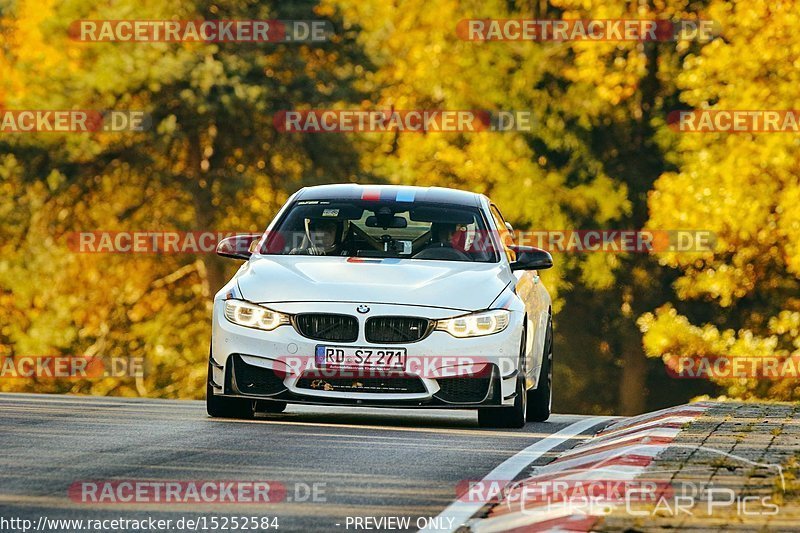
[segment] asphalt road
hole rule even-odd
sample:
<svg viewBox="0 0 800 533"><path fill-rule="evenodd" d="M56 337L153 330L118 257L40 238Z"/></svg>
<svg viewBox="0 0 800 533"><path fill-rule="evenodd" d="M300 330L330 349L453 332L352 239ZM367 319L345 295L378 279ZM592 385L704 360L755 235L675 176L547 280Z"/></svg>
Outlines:
<svg viewBox="0 0 800 533"><path fill-rule="evenodd" d="M171 519L173 531L191 529L177 527L177 520L205 518L205 530L223 531L226 517L257 517L260 524L235 527L228 521L228 531L265 530L262 517L277 517L278 531L355 531L416 530L429 519L438 518L444 531L459 481L481 479L500 466L505 474L526 465L537 456L536 464L548 462L564 449L607 424L607 420L571 415L555 415L546 423L533 423L520 430L479 430L474 412L290 406L284 414L246 421L207 418L203 402L13 394L0 394L0 531L22 531L23 522L2 522L13 518L31 520L30 527L48 531L76 531L91 524L55 524L52 519ZM70 498L69 486L92 479L96 482L125 481L258 481L285 488L285 497L270 503L106 503ZM107 522L100 531L125 531L124 525ZM380 522L380 517L398 517L401 522ZM470 516L475 509L460 509L461 515ZM409 528L402 528L403 517L409 517ZM204 530L202 521L191 530ZM534 445L528 456L519 454ZM211 517L221 520L212 528ZM561 430L561 438L550 436ZM582 435L572 435L583 428Z"/></svg>

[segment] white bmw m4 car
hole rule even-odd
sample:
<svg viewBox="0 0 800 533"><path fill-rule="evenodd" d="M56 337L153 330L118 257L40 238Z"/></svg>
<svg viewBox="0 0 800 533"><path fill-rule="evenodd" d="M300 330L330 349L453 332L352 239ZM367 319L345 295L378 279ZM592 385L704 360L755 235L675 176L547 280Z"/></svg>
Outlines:
<svg viewBox="0 0 800 533"><path fill-rule="evenodd" d="M481 427L522 427L526 421L545 421L551 413L553 340L550 297L537 272L552 266L552 257L544 250L514 245L512 229L487 196L453 189L343 184L305 188L292 195L263 235L229 237L218 244L218 254L247 261L214 298L206 409L211 417L251 418L256 412L281 413L288 403L407 408L476 409Z"/></svg>

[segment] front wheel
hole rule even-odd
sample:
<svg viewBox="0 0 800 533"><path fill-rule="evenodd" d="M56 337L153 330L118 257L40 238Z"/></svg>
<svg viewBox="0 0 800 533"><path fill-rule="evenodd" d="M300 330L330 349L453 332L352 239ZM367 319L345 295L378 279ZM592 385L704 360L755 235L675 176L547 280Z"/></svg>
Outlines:
<svg viewBox="0 0 800 533"><path fill-rule="evenodd" d="M209 360L208 370L206 400L207 412L209 416L216 417L242 419L253 419L255 411L255 402L250 400L238 398L227 398L214 395L211 381L213 376L211 364Z"/></svg>
<svg viewBox="0 0 800 533"><path fill-rule="evenodd" d="M553 358L553 343L552 320L553 319L549 318L546 334L542 364L537 382L537 388L528 391L528 409L526 419L530 422L543 422L547 420L551 414L552 400L552 380Z"/></svg>
<svg viewBox="0 0 800 533"><path fill-rule="evenodd" d="M480 427L491 428L520 428L524 427L526 419L527 397L525 389L525 380L522 374L517 376L516 393L513 406L507 407L491 407L478 409L478 421Z"/></svg>

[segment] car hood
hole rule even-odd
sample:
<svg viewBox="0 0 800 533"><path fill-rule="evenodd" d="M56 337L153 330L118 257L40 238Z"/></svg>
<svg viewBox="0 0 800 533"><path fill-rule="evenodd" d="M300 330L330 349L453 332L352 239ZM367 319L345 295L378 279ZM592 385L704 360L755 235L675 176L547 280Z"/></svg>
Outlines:
<svg viewBox="0 0 800 533"><path fill-rule="evenodd" d="M369 259L338 257L298 256L266 256L254 258L244 265L237 275L237 281L243 297L247 300L259 303L304 301L331 302L341 301L354 302L387 303L448 308L467 311L485 309L492 303L508 283L504 278L501 263L474 263L401 259Z"/></svg>

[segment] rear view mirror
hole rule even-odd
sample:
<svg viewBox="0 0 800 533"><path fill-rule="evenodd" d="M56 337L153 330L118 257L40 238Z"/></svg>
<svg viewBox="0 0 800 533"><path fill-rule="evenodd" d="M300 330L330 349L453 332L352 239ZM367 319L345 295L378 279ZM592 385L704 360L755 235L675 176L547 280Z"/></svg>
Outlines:
<svg viewBox="0 0 800 533"><path fill-rule="evenodd" d="M380 220L376 215L372 215L366 218L365 225L371 228L398 229L407 228L407 220L403 217L399 216L385 217L381 216Z"/></svg>
<svg viewBox="0 0 800 533"><path fill-rule="evenodd" d="M254 251L261 236L260 234L252 234L250 235L236 235L222 239L218 244L216 249L216 253L221 256L226 257L245 260L249 259Z"/></svg>
<svg viewBox="0 0 800 533"><path fill-rule="evenodd" d="M509 247L517 253L517 260L510 265L512 271L519 270L541 270L550 268L554 265L551 254L544 250L535 247L514 245Z"/></svg>

